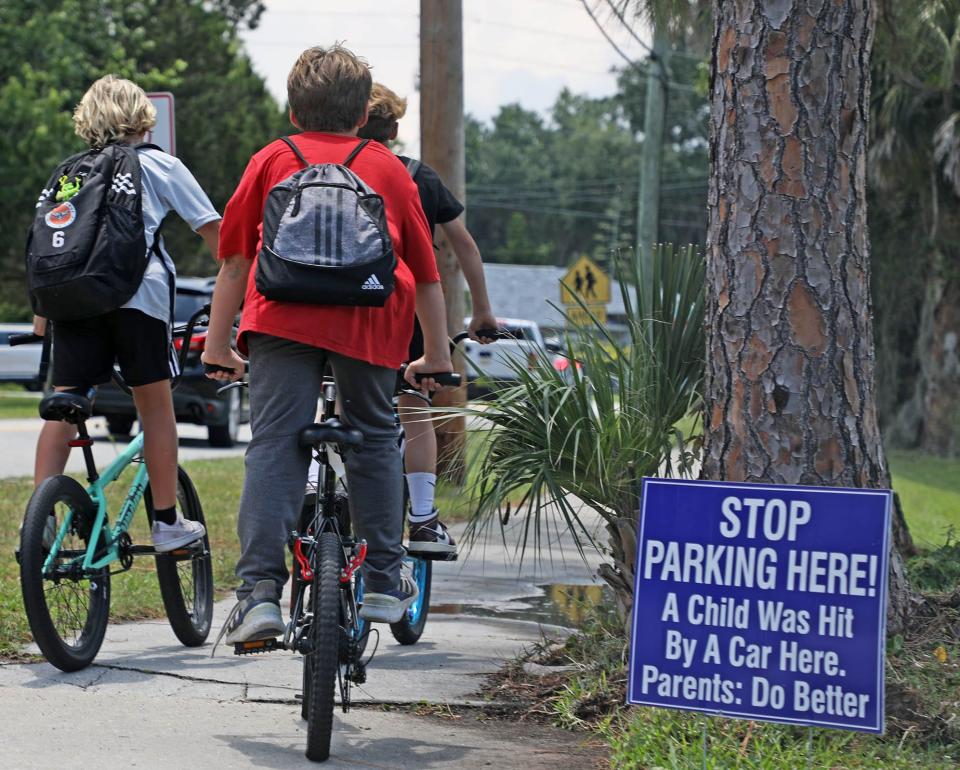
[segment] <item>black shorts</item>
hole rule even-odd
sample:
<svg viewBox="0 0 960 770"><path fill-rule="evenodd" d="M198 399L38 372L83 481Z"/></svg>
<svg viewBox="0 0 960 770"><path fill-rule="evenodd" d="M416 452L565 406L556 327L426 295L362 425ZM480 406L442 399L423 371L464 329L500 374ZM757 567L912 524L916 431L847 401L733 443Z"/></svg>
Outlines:
<svg viewBox="0 0 960 770"><path fill-rule="evenodd" d="M424 340L421 326L418 318L415 315L415 321L413 333L409 346L407 361L411 362L420 358L424 355Z"/></svg>
<svg viewBox="0 0 960 770"><path fill-rule="evenodd" d="M167 324L138 310L119 309L95 318L53 324L53 385L59 387L89 387L109 381L115 363L119 363L121 373L128 386L140 386L171 379L177 371L177 362L171 343Z"/></svg>

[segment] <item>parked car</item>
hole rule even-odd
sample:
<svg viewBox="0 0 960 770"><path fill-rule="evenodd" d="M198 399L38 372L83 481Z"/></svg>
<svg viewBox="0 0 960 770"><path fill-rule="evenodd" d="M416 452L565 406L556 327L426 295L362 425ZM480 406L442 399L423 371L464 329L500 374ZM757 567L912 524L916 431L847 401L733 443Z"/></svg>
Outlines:
<svg viewBox="0 0 960 770"><path fill-rule="evenodd" d="M517 382L516 361L531 370L536 366L544 352L551 358L554 368L566 378L571 378L570 367L580 365L571 360L559 344L545 340L537 323L531 320L508 318L497 318L498 328L503 336L497 341L488 345L482 345L472 340L465 341L463 349L468 360L467 367L468 398L477 398L490 393L497 388Z"/></svg>
<svg viewBox="0 0 960 770"><path fill-rule="evenodd" d="M175 412L178 422L206 425L210 445L216 447L231 447L236 442L240 425L249 421L249 407L244 388L235 388L222 395L216 393L221 384L204 376L200 356L204 348L207 332L206 327L197 327L189 340L177 339L174 344L179 350L183 344L188 344L188 355L181 380L173 395ZM94 414L105 416L110 434L127 437L137 416L132 398L110 382L100 388L94 406ZM175 318L176 324L184 324L198 309L211 301L215 278L177 277Z"/></svg>
<svg viewBox="0 0 960 770"><path fill-rule="evenodd" d="M43 387L38 379L42 343L29 344L12 347L8 346L8 340L11 335L31 333L33 329L32 324L22 323L0 324L0 383L16 383L24 385L28 390L38 391Z"/></svg>

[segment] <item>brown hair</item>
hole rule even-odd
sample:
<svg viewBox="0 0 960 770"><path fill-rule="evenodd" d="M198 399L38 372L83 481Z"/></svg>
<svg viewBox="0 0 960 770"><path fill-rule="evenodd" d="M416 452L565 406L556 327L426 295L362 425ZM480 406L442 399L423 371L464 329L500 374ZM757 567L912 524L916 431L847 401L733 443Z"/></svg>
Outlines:
<svg viewBox="0 0 960 770"><path fill-rule="evenodd" d="M379 83L374 83L371 92L369 104L368 122L359 130L359 136L384 143L388 141L393 133L399 120L406 114L407 100L400 97L390 89Z"/></svg>
<svg viewBox="0 0 960 770"><path fill-rule="evenodd" d="M346 132L356 127L362 120L370 94L372 83L369 64L338 43L329 48L312 47L302 53L292 68L287 81L288 101L293 117L300 128L306 131Z"/></svg>
<svg viewBox="0 0 960 770"><path fill-rule="evenodd" d="M155 126L157 113L142 88L131 81L108 74L94 82L86 92L75 109L73 119L76 134L92 147L101 147L110 142L141 135Z"/></svg>

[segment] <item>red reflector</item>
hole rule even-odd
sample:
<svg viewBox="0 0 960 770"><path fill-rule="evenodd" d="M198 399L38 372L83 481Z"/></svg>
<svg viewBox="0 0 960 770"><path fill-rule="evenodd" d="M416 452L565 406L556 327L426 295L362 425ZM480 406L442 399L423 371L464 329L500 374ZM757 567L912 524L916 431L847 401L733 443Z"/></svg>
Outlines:
<svg viewBox="0 0 960 770"><path fill-rule="evenodd" d="M93 440L91 439L75 439L68 442L68 447L76 447L93 446Z"/></svg>
<svg viewBox="0 0 960 770"><path fill-rule="evenodd" d="M203 332L193 335L190 339L188 351L192 352L202 352L205 346L206 332ZM174 339L173 343L176 350L182 350L184 339L179 337Z"/></svg>

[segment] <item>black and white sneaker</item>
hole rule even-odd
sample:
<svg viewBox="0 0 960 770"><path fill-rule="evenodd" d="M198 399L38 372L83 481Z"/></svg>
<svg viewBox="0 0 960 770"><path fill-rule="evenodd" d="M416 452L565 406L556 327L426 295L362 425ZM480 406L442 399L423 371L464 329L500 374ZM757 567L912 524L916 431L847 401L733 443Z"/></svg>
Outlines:
<svg viewBox="0 0 960 770"><path fill-rule="evenodd" d="M221 632L221 638L224 634L227 645L275 638L283 635L285 628L273 579L257 582L250 595L237 603L228 617Z"/></svg>
<svg viewBox="0 0 960 770"><path fill-rule="evenodd" d="M402 620L407 610L419 596L419 587L407 569L402 569L399 588L384 593L370 592L365 592L358 614L363 619L369 622L391 623L397 623Z"/></svg>
<svg viewBox="0 0 960 770"><path fill-rule="evenodd" d="M426 554L448 556L457 554L457 545L445 526L439 519L438 510L434 508L432 517L424 522L416 523L410 522L410 530L409 543L407 547L408 552L412 554Z"/></svg>

